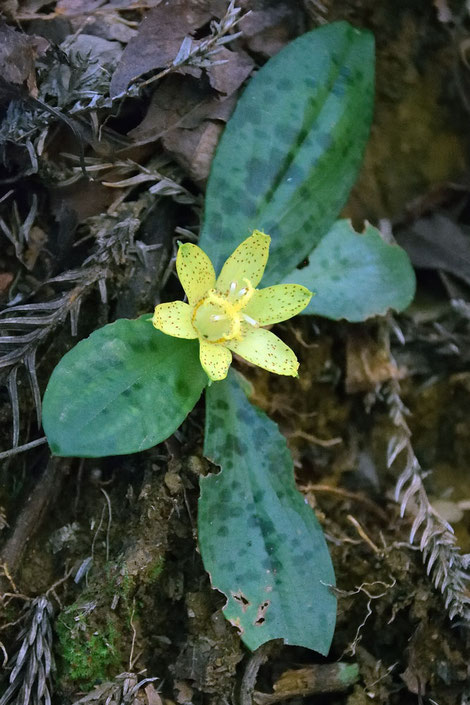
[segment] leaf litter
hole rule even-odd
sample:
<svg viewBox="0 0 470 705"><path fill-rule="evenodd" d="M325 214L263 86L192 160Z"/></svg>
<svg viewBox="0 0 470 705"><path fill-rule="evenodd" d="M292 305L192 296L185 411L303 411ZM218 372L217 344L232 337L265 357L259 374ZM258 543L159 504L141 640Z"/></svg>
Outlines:
<svg viewBox="0 0 470 705"><path fill-rule="evenodd" d="M243 0L237 6L215 0L134 3L100 0L6 2L2 8L9 23L0 25L0 95L2 155L0 205L0 345L2 448L10 447L12 427L19 443L40 438L34 407L54 365L74 340L119 315L137 316L175 288L171 264L179 231L196 239L203 191L215 147L247 78L267 58L315 22L345 18L372 27L381 38L383 72L378 97L378 136L389 144L382 110L398 107L405 145L417 115L402 82L404 64L411 86L417 69L409 49L411 35L435 66L426 35L448 55L459 48L441 24L450 22L448 3L430 3L430 20L400 10L392 19L383 3L332 3ZM300 347L304 372L295 395L289 385L246 367L259 404L280 423L293 451L300 484L325 529L342 591L336 639L326 665L308 652L274 643L242 696L256 702L276 702L282 697L309 699L321 692L333 692L337 703L415 703L417 697L442 704L464 703L468 687L465 660L467 555L470 551L469 486L462 479L468 465L468 359L470 304L468 273L469 199L465 182L456 188L454 174L438 184L427 173L421 184L422 203L417 206L414 188L407 185L407 213L395 205L404 202L401 187L393 193L393 174L415 169L405 151L386 162L391 172L384 177L396 235L419 268L420 292L414 307L401 319L352 325L304 321L286 331ZM6 703L18 703L19 675L28 658L31 666L23 681L41 705L52 688L61 702L200 703L229 703L249 668L236 633L222 617L223 600L211 590L195 548L194 532L198 477L210 470L201 456L201 413L197 408L179 434L162 446L133 459L77 462L63 470L68 479L67 491L44 513L36 531L25 535L15 517L33 490L39 495L48 453L43 448L7 459L1 471L0 512L18 548L18 567L12 575L2 560L1 641L6 659L1 696ZM71 524L78 525L74 540L52 553L50 538ZM454 536L436 509L456 505ZM47 605L46 642L38 646L39 609ZM402 520L392 495L400 477L406 514ZM53 649L58 670L53 675L46 651L50 646L49 618L53 620ZM366 183L377 183L374 159L367 159L364 172ZM453 535L464 553L455 553L454 571L444 559L455 545ZM353 671L347 682L339 676L336 660ZM465 115L465 97L452 99L454 111ZM424 127L440 135L442 114ZM433 582L449 596L446 611ZM365 211L382 214L378 197ZM353 216L359 212L357 194L348 206ZM418 464L407 469L405 447ZM452 629L448 610L461 609ZM21 612L25 595L31 600L29 611ZM20 661L14 652L27 637ZM424 536L429 545L422 553L417 549ZM410 530L420 536L416 546L410 541ZM468 84L462 79L456 87L456 96ZM468 68L460 64L456 82Z"/></svg>

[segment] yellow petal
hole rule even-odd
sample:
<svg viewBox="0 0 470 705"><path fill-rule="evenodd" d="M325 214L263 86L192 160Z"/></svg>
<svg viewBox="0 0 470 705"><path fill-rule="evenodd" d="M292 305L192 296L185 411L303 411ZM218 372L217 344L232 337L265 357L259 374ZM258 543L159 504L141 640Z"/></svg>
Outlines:
<svg viewBox="0 0 470 705"><path fill-rule="evenodd" d="M200 342L200 361L203 368L211 380L216 381L224 380L227 375L232 359L232 354L226 347L220 344L209 343L202 340Z"/></svg>
<svg viewBox="0 0 470 705"><path fill-rule="evenodd" d="M194 244L186 243L179 247L176 263L177 273L190 304L194 305L202 298L209 289L214 288L215 282L215 274L213 266L209 258L203 250Z"/></svg>
<svg viewBox="0 0 470 705"><path fill-rule="evenodd" d="M173 302L161 304L156 306L152 320L153 325L159 330L168 335L175 337L189 339L197 338L198 336L191 322L192 307L188 304L181 301L175 301Z"/></svg>
<svg viewBox="0 0 470 705"><path fill-rule="evenodd" d="M294 353L287 345L271 332L261 328L257 329L250 326L242 326L243 339L239 341L233 340L226 343L231 350L252 363L259 366L264 369L281 375L298 376L297 372L299 364Z"/></svg>
<svg viewBox="0 0 470 705"><path fill-rule="evenodd" d="M249 280L250 284L255 288L263 276L269 252L270 237L260 231L255 230L252 235L240 244L226 261L218 278L216 284L216 288L223 293L229 293L231 282L237 282L241 284L245 278Z"/></svg>
<svg viewBox="0 0 470 705"><path fill-rule="evenodd" d="M313 294L306 288L300 285L292 284L284 284L282 285L276 285L259 290L256 290L249 302L243 309L243 313L255 320L261 325L268 325L284 321L300 313L308 304Z"/></svg>

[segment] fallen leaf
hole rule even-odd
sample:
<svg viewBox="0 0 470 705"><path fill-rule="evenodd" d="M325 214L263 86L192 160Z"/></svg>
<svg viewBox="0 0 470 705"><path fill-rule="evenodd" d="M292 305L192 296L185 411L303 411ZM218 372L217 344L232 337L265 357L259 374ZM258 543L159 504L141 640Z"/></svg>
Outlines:
<svg viewBox="0 0 470 705"><path fill-rule="evenodd" d="M231 51L224 47L217 53L216 57L217 61L222 61L225 63L215 64L209 67L207 71L210 83L213 88L219 92L229 96L236 91L251 73L254 67L254 61L246 53Z"/></svg>
<svg viewBox="0 0 470 705"><path fill-rule="evenodd" d="M174 686L177 693L176 696L176 700L179 705L186 705L192 702L193 692L193 688L187 682L179 680L174 682Z"/></svg>
<svg viewBox="0 0 470 705"><path fill-rule="evenodd" d="M201 184L208 178L210 167L217 144L223 130L222 124L209 121L205 121L199 127L192 130L175 130L167 134L163 139L163 144L167 150L181 166L186 169L192 179Z"/></svg>
<svg viewBox="0 0 470 705"><path fill-rule="evenodd" d="M94 12L107 3L107 0L58 0L55 10L56 13L70 17L74 15L93 13Z"/></svg>
<svg viewBox="0 0 470 705"><path fill-rule="evenodd" d="M159 694L155 688L152 683L147 684L144 689L146 695L147 705L163 705L163 702Z"/></svg>
<svg viewBox="0 0 470 705"><path fill-rule="evenodd" d="M121 43L117 41L110 41L101 37L89 34L81 33L69 44L68 50L71 58L75 59L79 56L88 56L90 60L86 71L82 74L81 81L84 83L96 74L102 73L105 70L112 70L118 63L123 51Z"/></svg>
<svg viewBox="0 0 470 705"><path fill-rule="evenodd" d="M49 42L40 36L22 34L3 23L0 27L0 74L2 81L19 87L25 83L31 97L37 97L37 89L35 77L35 59L46 52L49 47Z"/></svg>
<svg viewBox="0 0 470 705"><path fill-rule="evenodd" d="M8 272L2 272L4 273L0 273L0 295L1 295L7 292L10 286L14 279L14 275L12 273Z"/></svg>
<svg viewBox="0 0 470 705"><path fill-rule="evenodd" d="M58 219L66 217L67 227L71 228L69 218L72 217L76 224L81 222L106 210L118 196L117 192L105 187L100 182L80 180L80 181L65 187L54 187L51 191L51 202L52 210Z"/></svg>
<svg viewBox="0 0 470 705"><path fill-rule="evenodd" d="M200 0L196 3L192 0L166 0L159 5L151 9L141 22L137 36L131 40L126 47L113 75L110 86L110 95L114 97L125 90L131 81L152 70L166 66L172 63L178 52L185 37L192 36L194 32L212 19L217 5L213 0ZM199 68L195 75L200 75Z"/></svg>
<svg viewBox="0 0 470 705"><path fill-rule="evenodd" d="M213 89L189 76L174 75L167 78L155 92L144 120L128 134L137 146L160 139L165 149L188 173L195 181L202 185L208 176L214 152L223 128L222 122L226 122L234 109L236 101L236 93L221 100Z"/></svg>
<svg viewBox="0 0 470 705"><path fill-rule="evenodd" d="M250 51L269 57L275 54L293 38L306 31L304 24L305 20L300 6L290 0L279 0L275 3L270 0L261 0L251 12L241 19L238 27L243 34L243 39Z"/></svg>
<svg viewBox="0 0 470 705"><path fill-rule="evenodd" d="M168 132L179 128L190 129L198 127L202 121L208 118L227 121L233 110L235 103L235 97L221 100L213 90L203 86L201 82L189 76L174 75L166 78L154 93L145 117L139 125L127 134L133 139L134 146L154 141L163 136Z"/></svg>
<svg viewBox="0 0 470 705"><path fill-rule="evenodd" d="M448 217L439 214L435 214L430 217L419 219L408 229L396 232L396 240L407 252L414 266L427 269L442 270L449 273L470 284L470 233Z"/></svg>

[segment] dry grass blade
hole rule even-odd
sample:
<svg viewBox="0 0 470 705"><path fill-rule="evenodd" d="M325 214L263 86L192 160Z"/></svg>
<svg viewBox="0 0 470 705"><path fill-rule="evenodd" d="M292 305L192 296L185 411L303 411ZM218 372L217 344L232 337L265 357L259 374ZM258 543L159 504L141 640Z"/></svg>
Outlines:
<svg viewBox="0 0 470 705"><path fill-rule="evenodd" d="M14 448L18 445L19 437L19 405L17 383L17 375L18 369L17 367L13 367L8 376L7 381L7 387L11 403L12 410L13 430L13 436L12 443Z"/></svg>
<svg viewBox="0 0 470 705"><path fill-rule="evenodd" d="M139 681L137 674L124 672L118 675L111 681L96 685L92 691L73 703L73 705L85 705L89 703L95 703L95 705L107 705L111 703L118 703L121 705L137 705L143 701L137 696L144 686L159 679L155 677L149 678L145 678ZM159 698L155 690L153 694ZM157 702L155 698L153 702Z"/></svg>

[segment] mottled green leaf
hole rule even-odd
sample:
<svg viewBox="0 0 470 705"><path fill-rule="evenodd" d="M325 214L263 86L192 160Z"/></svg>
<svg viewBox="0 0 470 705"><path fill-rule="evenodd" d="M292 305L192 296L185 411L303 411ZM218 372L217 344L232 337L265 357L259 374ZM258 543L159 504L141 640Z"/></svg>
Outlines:
<svg viewBox="0 0 470 705"><path fill-rule="evenodd" d="M296 39L266 63L250 81L226 127L213 162L207 189L205 216L199 244L210 255L217 270L237 244L255 229L261 229L272 236L271 254L262 284L277 283L305 257L331 226L345 202L356 177L368 136L373 107L374 51L373 37L369 32L356 29L345 22L338 22L314 30Z"/></svg>
<svg viewBox="0 0 470 705"><path fill-rule="evenodd" d="M64 356L53 372L44 396L43 409L43 425L53 454L61 456L97 457L138 452L153 446L170 436L178 427L198 400L207 380L198 359L198 347L195 341L182 340L167 336L155 329L148 315L135 320L121 319L96 331L79 343Z"/></svg>
<svg viewBox="0 0 470 705"><path fill-rule="evenodd" d="M305 267L290 273L286 278L286 282L301 284L315 292L307 308L301 314L314 314L337 320L343 318L353 322L363 321L369 317L384 314L390 309L401 312L410 304L415 292L415 275L407 254L400 246L386 243L377 229L369 225L362 234L356 233L348 220L338 220L309 257L309 264Z"/></svg>
<svg viewBox="0 0 470 705"><path fill-rule="evenodd" d="M334 584L334 573L322 531L313 512L295 486L292 459L285 440L274 423L261 411L250 404L236 374L232 370L227 379L209 387L206 396L206 416L205 455L222 467L220 473L202 478L198 517L200 547L205 567L211 576L212 584L228 598L223 614L240 630L242 640L252 650L271 639L282 638L286 643L304 646L324 654L328 652L334 629L336 610L336 599L328 586Z"/></svg>

